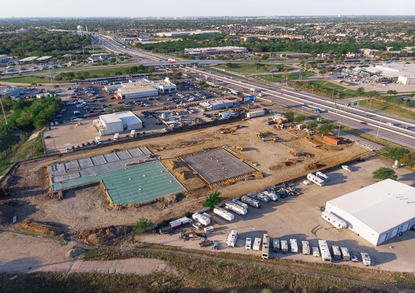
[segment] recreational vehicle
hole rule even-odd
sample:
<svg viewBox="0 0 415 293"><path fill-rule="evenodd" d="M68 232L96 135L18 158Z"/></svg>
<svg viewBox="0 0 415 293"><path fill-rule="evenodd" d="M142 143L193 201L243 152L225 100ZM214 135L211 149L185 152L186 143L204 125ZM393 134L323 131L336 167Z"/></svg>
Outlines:
<svg viewBox="0 0 415 293"><path fill-rule="evenodd" d="M215 208L213 211L214 213L223 218L226 220L231 221L234 219L234 215L227 211L223 209L219 208Z"/></svg>
<svg viewBox="0 0 415 293"><path fill-rule="evenodd" d="M298 253L298 244L296 239L290 239L291 253Z"/></svg>
<svg viewBox="0 0 415 293"><path fill-rule="evenodd" d="M281 249L282 253L286 253L284 254L288 253L288 241L286 240L281 240Z"/></svg>
<svg viewBox="0 0 415 293"><path fill-rule="evenodd" d="M280 252L280 240L278 239L273 239L273 252Z"/></svg>
<svg viewBox="0 0 415 293"><path fill-rule="evenodd" d="M307 176L307 179L312 182L321 187L325 185L325 184L324 180L317 176L311 173L310 172Z"/></svg>
<svg viewBox="0 0 415 293"><path fill-rule="evenodd" d="M267 196L272 200L274 201L278 201L278 195L273 191L264 191L263 194Z"/></svg>
<svg viewBox="0 0 415 293"><path fill-rule="evenodd" d="M205 226L209 225L211 222L209 218L205 217L205 216L198 213L194 213L192 216L192 218L200 223Z"/></svg>
<svg viewBox="0 0 415 293"><path fill-rule="evenodd" d="M339 246L333 245L332 246L333 256L333 260L340 260L341 258L341 252Z"/></svg>
<svg viewBox="0 0 415 293"><path fill-rule="evenodd" d="M319 240L318 242L321 253L321 256L324 263L331 263L331 257L329 248L326 241L324 240Z"/></svg>
<svg viewBox="0 0 415 293"><path fill-rule="evenodd" d="M255 237L253 245L253 250L259 251L260 250L261 242L261 238Z"/></svg>
<svg viewBox="0 0 415 293"><path fill-rule="evenodd" d="M241 199L242 202L257 208L260 208L261 207L261 203L258 201L250 197L246 196L242 196Z"/></svg>
<svg viewBox="0 0 415 293"><path fill-rule="evenodd" d="M264 202L269 202L270 200L270 198L266 195L262 193L258 193L256 196L256 198Z"/></svg>
<svg viewBox="0 0 415 293"><path fill-rule="evenodd" d="M348 249L345 247L341 247L340 250L341 248L341 252L343 257L343 261L350 261L351 257L350 259L350 255Z"/></svg>
<svg viewBox="0 0 415 293"><path fill-rule="evenodd" d="M231 202L236 204L242 207L246 210L248 209L248 205L247 204L235 199L232 199Z"/></svg>
<svg viewBox="0 0 415 293"><path fill-rule="evenodd" d="M227 202L226 204L225 202L225 207L229 210L230 210L240 215L244 215L247 214L247 210L242 207L241 206L234 203L231 203Z"/></svg>
<svg viewBox="0 0 415 293"><path fill-rule="evenodd" d="M310 253L310 246L308 241L302 241L302 253L305 255L309 255Z"/></svg>
<svg viewBox="0 0 415 293"><path fill-rule="evenodd" d="M347 223L336 215L335 214L328 211L323 211L322 214L322 218L331 224L338 229L346 229L347 227Z"/></svg>
<svg viewBox="0 0 415 293"><path fill-rule="evenodd" d="M238 232L236 230L232 230L230 234L228 234L226 242L229 247L235 247L237 238L238 236Z"/></svg>
<svg viewBox="0 0 415 293"><path fill-rule="evenodd" d="M268 259L269 257L269 252L270 236L268 234L264 234L263 237L263 241L261 257L263 259Z"/></svg>

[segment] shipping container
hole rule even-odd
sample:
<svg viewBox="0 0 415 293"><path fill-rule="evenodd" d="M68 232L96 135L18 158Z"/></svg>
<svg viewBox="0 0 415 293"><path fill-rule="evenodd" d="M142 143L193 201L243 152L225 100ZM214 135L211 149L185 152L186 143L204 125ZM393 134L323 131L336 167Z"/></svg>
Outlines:
<svg viewBox="0 0 415 293"><path fill-rule="evenodd" d="M323 139L326 141L336 145L339 145L340 141L332 137L326 136L323 135Z"/></svg>

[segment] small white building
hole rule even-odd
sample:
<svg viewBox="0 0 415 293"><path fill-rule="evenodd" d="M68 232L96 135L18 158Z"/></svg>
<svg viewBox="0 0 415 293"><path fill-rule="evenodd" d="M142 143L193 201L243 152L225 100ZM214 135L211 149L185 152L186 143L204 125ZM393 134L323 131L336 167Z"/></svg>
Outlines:
<svg viewBox="0 0 415 293"><path fill-rule="evenodd" d="M372 244L376 246L398 235L398 233L407 231L411 227L415 225L415 188L399 182L389 179L387 179L331 200L327 202L325 210L335 215L346 222L349 229L365 239Z"/></svg>
<svg viewBox="0 0 415 293"><path fill-rule="evenodd" d="M205 109L209 111L209 110L213 110L226 109L234 107L234 106L238 103L227 100L212 100L208 101L205 101L200 103L199 105Z"/></svg>
<svg viewBox="0 0 415 293"><path fill-rule="evenodd" d="M122 111L124 112L111 113L113 114L100 115L99 118L93 121L93 124L99 132L101 136L106 135L128 131L134 130L142 128L142 121L135 115L130 111Z"/></svg>
<svg viewBox="0 0 415 293"><path fill-rule="evenodd" d="M7 63L8 62L8 58L7 55L0 55L0 63Z"/></svg>

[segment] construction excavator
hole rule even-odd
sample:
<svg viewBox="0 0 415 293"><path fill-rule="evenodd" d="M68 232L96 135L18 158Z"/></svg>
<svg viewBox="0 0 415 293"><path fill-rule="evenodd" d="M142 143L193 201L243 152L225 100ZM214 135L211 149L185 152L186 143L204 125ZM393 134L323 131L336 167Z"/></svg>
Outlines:
<svg viewBox="0 0 415 293"><path fill-rule="evenodd" d="M239 125L234 126L229 128L222 128L220 129L220 133L224 134L228 133L232 133L233 132L239 128Z"/></svg>

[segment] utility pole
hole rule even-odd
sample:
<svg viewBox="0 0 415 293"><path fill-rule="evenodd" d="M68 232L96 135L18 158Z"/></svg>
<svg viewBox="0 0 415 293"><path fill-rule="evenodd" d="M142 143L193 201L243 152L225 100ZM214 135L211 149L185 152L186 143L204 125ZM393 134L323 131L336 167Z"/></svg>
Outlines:
<svg viewBox="0 0 415 293"><path fill-rule="evenodd" d="M8 123L5 111L3 106L2 99L3 98L0 98L0 102L4 116L7 126L8 124Z"/></svg>

